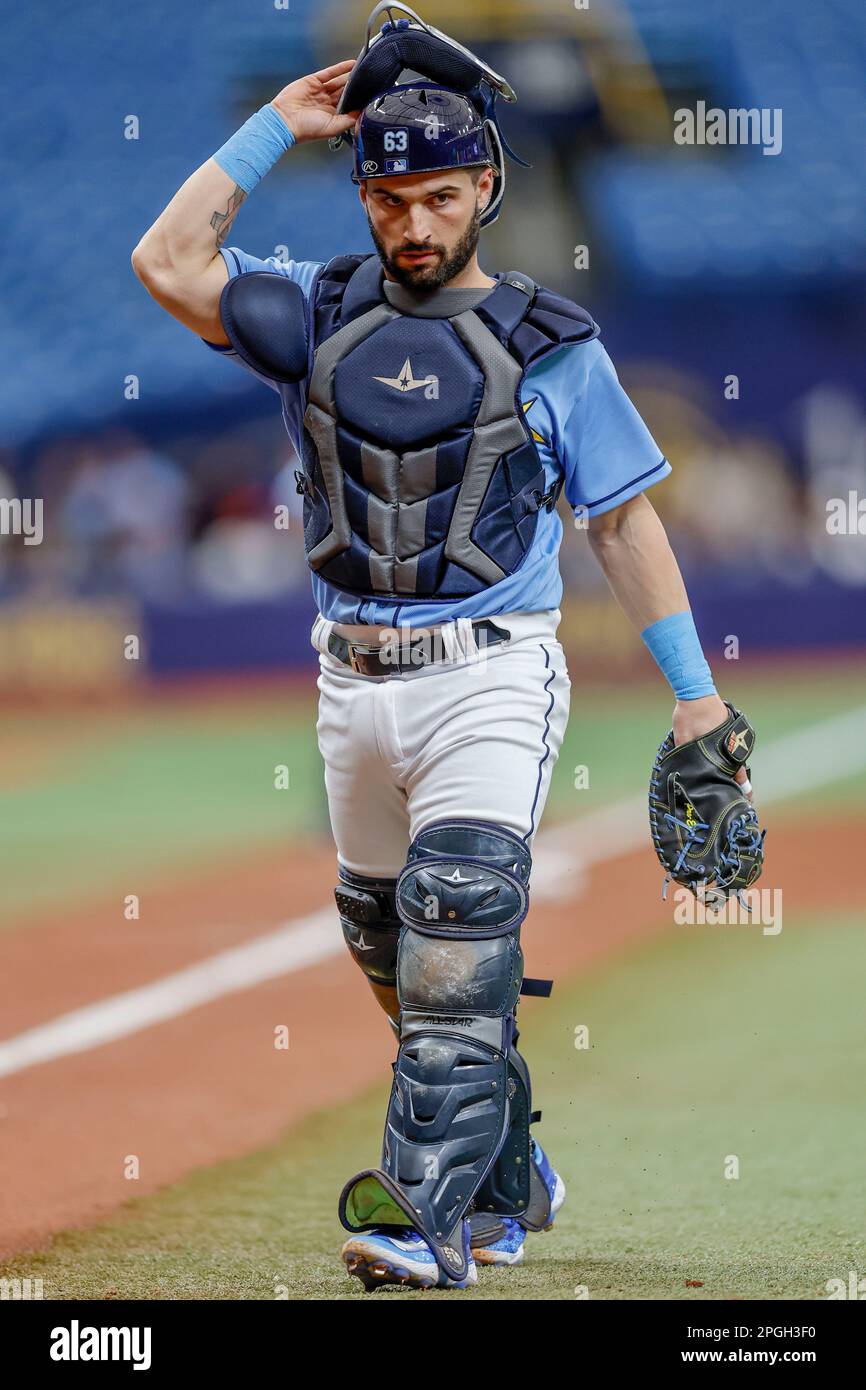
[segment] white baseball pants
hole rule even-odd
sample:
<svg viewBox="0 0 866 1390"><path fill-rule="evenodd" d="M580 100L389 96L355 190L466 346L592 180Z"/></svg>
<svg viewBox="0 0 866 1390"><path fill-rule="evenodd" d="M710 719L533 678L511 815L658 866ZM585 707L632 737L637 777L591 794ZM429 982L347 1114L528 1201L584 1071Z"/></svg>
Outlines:
<svg viewBox="0 0 866 1390"><path fill-rule="evenodd" d="M570 686L563 650L556 637L561 612L553 611L497 615L491 620L511 633L510 641L478 651L468 618L447 624L443 636L450 659L400 674L373 677L357 674L327 653L326 642L333 624L319 616L312 630L312 643L320 652L318 739L323 760L330 819L339 860L349 871L366 876L396 878L404 866L410 842L429 824L450 819L478 819L510 829L532 846L567 723Z"/></svg>

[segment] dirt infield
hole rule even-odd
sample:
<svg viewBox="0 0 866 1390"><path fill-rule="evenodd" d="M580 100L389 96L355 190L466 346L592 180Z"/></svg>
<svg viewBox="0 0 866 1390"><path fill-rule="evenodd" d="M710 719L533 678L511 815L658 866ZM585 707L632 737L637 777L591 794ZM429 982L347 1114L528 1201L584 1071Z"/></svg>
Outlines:
<svg viewBox="0 0 866 1390"><path fill-rule="evenodd" d="M347 954L216 1001L116 1042L40 1065L0 1080L0 1129L3 1155L0 1188L0 1257L45 1243L57 1230L94 1223L124 1201L174 1181L193 1170L260 1148L310 1111L345 1101L379 1078L385 1091L394 1046L390 1031ZM335 867L332 848L316 844L294 858L273 852L240 859L143 895L139 922L125 922L117 900L56 918L34 920L0 938L0 1002L6 1038L91 1002L153 980L326 905ZM651 852L643 851L594 866L588 886L576 901L535 907L524 933L527 973L564 978L671 925L672 909L659 898L660 874ZM786 913L858 905L860 826L840 819L816 829L793 821L776 825L762 886L783 889ZM274 1048L274 1029L289 1028L288 1050ZM123 1173L130 1155L139 1160L140 1176L132 1182ZM838 866L831 880L822 883L816 869L824 861ZM530 1019L543 1002L527 1000L521 1010L524 1027ZM686 930L760 931L759 927L682 928Z"/></svg>

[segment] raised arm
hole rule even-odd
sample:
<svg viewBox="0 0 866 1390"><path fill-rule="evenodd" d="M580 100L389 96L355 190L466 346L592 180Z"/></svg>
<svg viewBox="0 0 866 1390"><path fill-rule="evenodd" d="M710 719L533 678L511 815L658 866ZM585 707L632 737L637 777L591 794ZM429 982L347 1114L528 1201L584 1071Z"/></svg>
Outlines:
<svg viewBox="0 0 866 1390"><path fill-rule="evenodd" d="M132 265L137 276L157 303L195 334L219 345L228 342L219 318L219 298L229 274L220 252L241 204L275 162L291 145L338 134L352 126L358 113L336 114L336 106L355 60L348 59L291 83L248 121L218 152L197 169L184 183L132 252Z"/></svg>

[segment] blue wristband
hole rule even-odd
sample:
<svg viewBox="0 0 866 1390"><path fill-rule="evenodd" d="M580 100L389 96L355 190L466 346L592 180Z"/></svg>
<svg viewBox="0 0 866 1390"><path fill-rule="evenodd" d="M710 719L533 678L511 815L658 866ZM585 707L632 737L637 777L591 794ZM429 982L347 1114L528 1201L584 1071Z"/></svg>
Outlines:
<svg viewBox="0 0 866 1390"><path fill-rule="evenodd" d="M692 700L717 693L713 681L711 672L703 653L691 612L687 610L656 621L641 632L642 638L679 700Z"/></svg>
<svg viewBox="0 0 866 1390"><path fill-rule="evenodd" d="M213 155L216 164L246 193L250 193L284 153L296 143L294 136L275 107L267 102Z"/></svg>

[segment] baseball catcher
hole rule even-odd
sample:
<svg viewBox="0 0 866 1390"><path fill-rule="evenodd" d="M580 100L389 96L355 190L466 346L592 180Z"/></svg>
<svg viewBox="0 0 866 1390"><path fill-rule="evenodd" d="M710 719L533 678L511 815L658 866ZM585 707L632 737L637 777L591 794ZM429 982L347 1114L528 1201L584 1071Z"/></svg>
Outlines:
<svg viewBox="0 0 866 1390"><path fill-rule="evenodd" d="M497 103L516 99L508 81L402 4L377 5L360 55L289 83L190 177L133 252L133 268L154 298L215 351L227 355L277 393L299 464L296 474L317 615L310 635L320 663L318 733L337 859L336 905L348 949L387 1017L398 1042L381 1156L347 1181L339 1201L345 1267L369 1289L389 1283L462 1288L476 1283L478 1267L517 1264L529 1235L554 1224L565 1187L531 1128L538 1120L516 1023L520 993L549 993L549 982L524 978L522 926L528 911L533 845L568 718L570 683L559 640L561 499L588 524L590 544L617 598L677 696L672 729L656 760L651 801L653 838L667 871L681 882L745 888L760 871L761 849L745 782L752 728L716 694L676 561L646 492L671 470L621 386L590 313L520 270L486 272L479 263L479 233L503 212L507 156ZM319 261L259 259L226 242L238 210L274 164L296 145L318 139L352 147L352 172L374 248ZM348 1040L351 1021L334 1019Z"/></svg>

